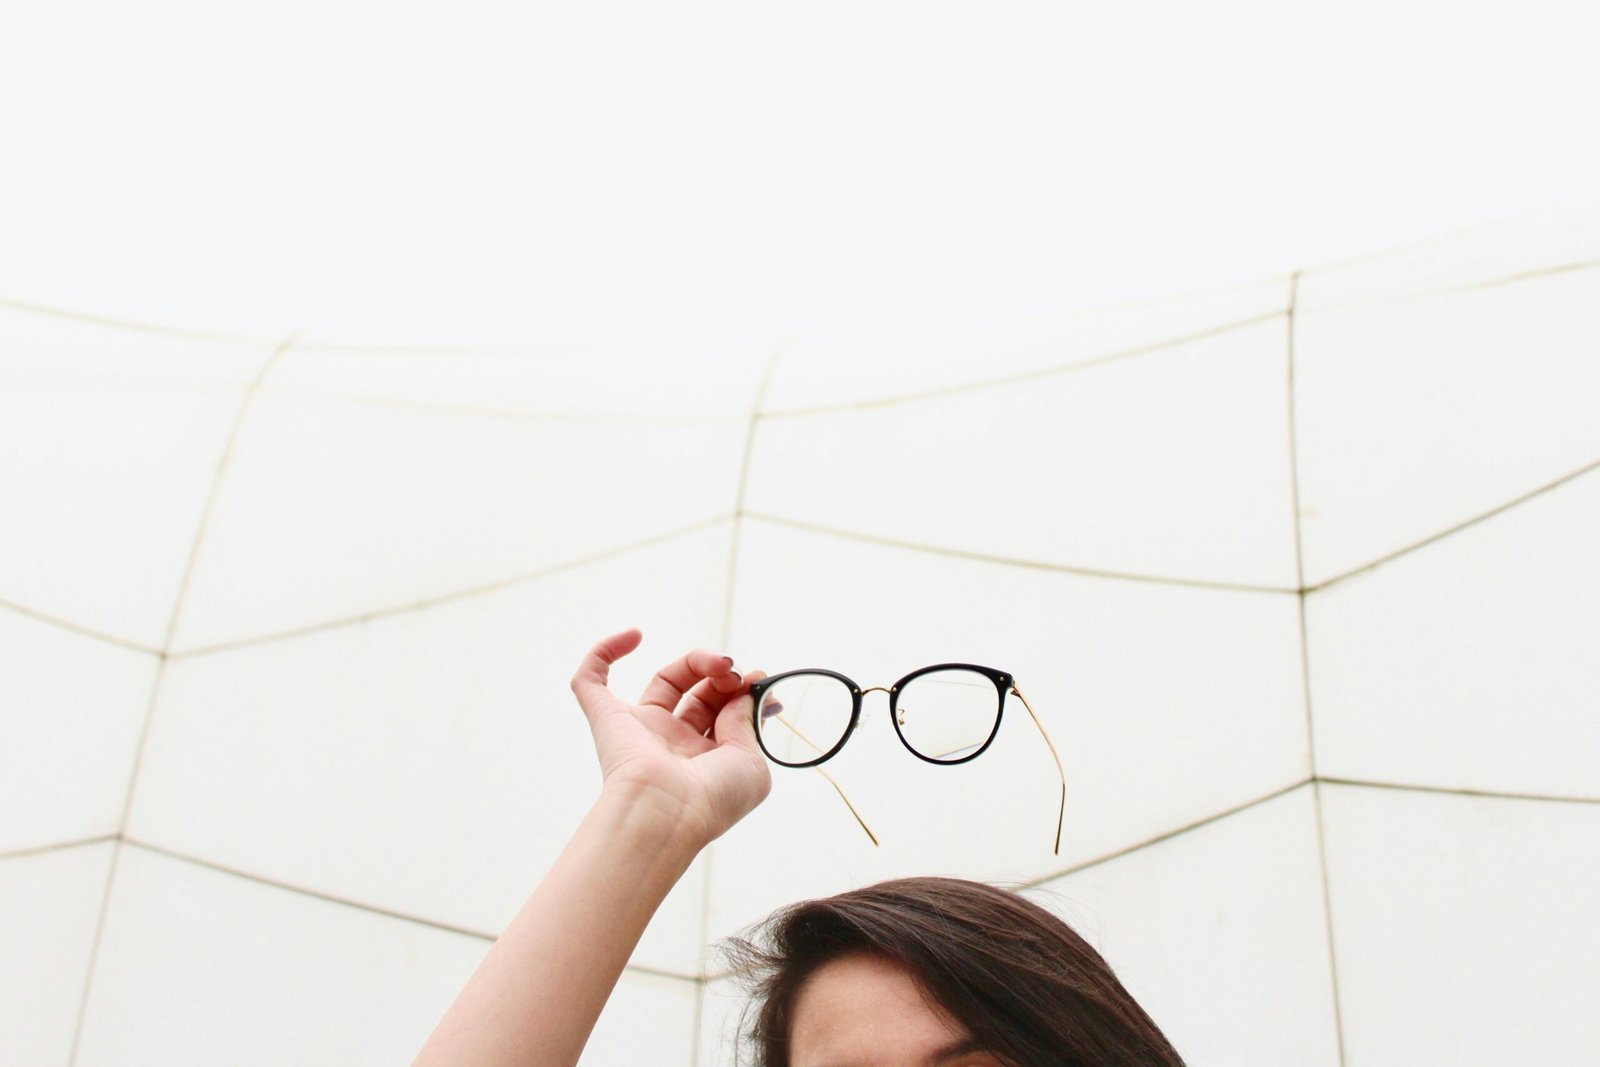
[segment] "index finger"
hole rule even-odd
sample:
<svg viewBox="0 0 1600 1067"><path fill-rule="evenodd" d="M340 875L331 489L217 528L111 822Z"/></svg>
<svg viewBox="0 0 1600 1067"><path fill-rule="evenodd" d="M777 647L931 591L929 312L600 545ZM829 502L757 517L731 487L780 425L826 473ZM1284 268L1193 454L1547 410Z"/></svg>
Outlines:
<svg viewBox="0 0 1600 1067"><path fill-rule="evenodd" d="M704 649L696 649L680 657L658 671L647 686L640 700L640 705L652 705L672 712L687 693L703 679L725 677L733 672L733 661L730 657Z"/></svg>
<svg viewBox="0 0 1600 1067"><path fill-rule="evenodd" d="M585 713L592 716L601 700L612 695L608 687L610 666L618 659L635 650L642 640L642 632L636 628L631 628L601 640L585 655L571 681L571 687Z"/></svg>

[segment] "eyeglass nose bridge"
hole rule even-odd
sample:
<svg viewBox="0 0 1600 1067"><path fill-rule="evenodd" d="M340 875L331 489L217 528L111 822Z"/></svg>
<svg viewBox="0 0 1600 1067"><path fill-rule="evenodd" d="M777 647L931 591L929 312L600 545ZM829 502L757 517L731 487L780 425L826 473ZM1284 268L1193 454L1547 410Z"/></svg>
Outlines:
<svg viewBox="0 0 1600 1067"><path fill-rule="evenodd" d="M856 695L858 699L869 693L876 692L882 692L889 695L892 699L897 687L879 686L871 686L859 690ZM854 733L861 725L859 717L850 727L850 733Z"/></svg>

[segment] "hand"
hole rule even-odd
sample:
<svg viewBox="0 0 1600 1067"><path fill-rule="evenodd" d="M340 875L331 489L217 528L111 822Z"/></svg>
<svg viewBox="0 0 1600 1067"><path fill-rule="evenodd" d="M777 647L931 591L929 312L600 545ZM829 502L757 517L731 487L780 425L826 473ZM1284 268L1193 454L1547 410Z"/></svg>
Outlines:
<svg viewBox="0 0 1600 1067"><path fill-rule="evenodd" d="M603 777L603 791L625 796L630 803L648 805L701 847L720 836L766 797L772 788L770 771L754 735L748 687L761 673L744 678L735 671L732 659L703 649L690 652L658 671L636 705L629 705L608 689L610 664L639 647L643 634L632 628L602 640L589 651L572 680L572 688L590 724Z"/></svg>

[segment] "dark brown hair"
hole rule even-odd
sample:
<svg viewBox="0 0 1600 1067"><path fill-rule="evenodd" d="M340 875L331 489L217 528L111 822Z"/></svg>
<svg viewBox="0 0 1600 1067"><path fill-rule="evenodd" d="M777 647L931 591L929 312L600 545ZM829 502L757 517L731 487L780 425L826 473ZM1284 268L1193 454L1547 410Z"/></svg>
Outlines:
<svg viewBox="0 0 1600 1067"><path fill-rule="evenodd" d="M1022 1067L1182 1067L1182 1059L1096 951L1053 913L1013 892L971 881L926 877L891 881L827 898L790 905L767 920L752 937L733 941L724 949L739 971L746 973L757 1002L747 1038L759 1067L790 1067L789 1040L798 996L807 979L822 965L850 954L865 953L896 963L911 974L928 997L1005 1064Z"/></svg>

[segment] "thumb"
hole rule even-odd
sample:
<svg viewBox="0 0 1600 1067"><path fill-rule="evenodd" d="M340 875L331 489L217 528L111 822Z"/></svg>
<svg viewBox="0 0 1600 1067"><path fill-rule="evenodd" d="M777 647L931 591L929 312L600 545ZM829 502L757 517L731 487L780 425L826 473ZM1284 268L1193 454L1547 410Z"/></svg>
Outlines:
<svg viewBox="0 0 1600 1067"><path fill-rule="evenodd" d="M600 640L586 654L571 682L571 687L586 715L593 721L594 717L612 696L609 689L609 674L612 663L638 648L643 635L637 628L631 628Z"/></svg>
<svg viewBox="0 0 1600 1067"><path fill-rule="evenodd" d="M765 760L756 737L754 722L754 699L748 691L726 704L720 710L713 724L712 737L720 745L728 745L751 752ZM766 677L766 672L756 671L747 676L746 685L752 684Z"/></svg>

